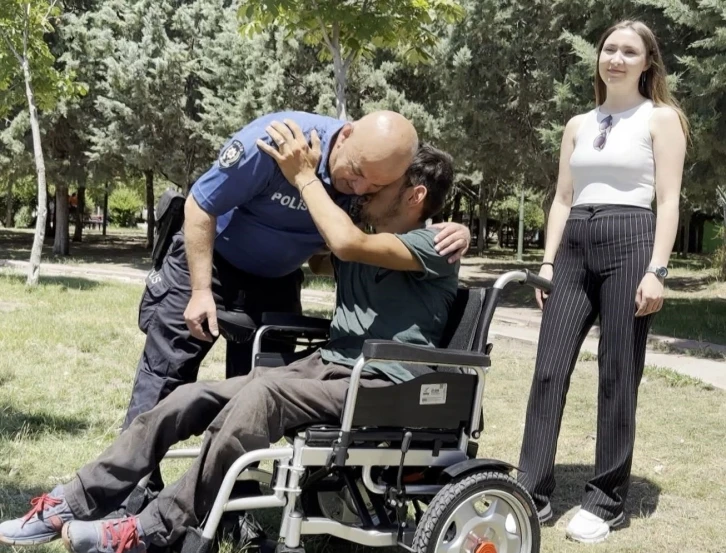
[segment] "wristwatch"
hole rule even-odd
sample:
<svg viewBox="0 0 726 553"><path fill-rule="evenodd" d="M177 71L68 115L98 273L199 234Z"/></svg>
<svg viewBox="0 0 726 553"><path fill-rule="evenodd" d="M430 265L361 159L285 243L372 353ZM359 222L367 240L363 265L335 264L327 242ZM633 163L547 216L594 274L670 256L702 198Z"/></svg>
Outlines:
<svg viewBox="0 0 726 553"><path fill-rule="evenodd" d="M668 271L667 267L663 266L649 265L645 273L654 273L660 280L664 280L668 275Z"/></svg>

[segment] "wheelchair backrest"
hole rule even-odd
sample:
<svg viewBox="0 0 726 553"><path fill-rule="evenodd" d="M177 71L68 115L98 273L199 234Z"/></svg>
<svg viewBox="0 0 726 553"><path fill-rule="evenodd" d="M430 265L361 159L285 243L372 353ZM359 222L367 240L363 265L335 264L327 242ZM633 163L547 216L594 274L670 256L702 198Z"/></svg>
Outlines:
<svg viewBox="0 0 726 553"><path fill-rule="evenodd" d="M372 427L423 428L443 430L464 430L471 434L471 414L476 401L477 377L458 367L438 366L435 373L424 374L404 383L385 388L361 388L358 393L353 423L357 427ZM482 323L486 291L482 288L459 288L450 312L440 344L441 348L471 351L475 348ZM424 397L426 392L442 392L442 396L428 400ZM478 428L472 430L482 430L481 417Z"/></svg>
<svg viewBox="0 0 726 553"><path fill-rule="evenodd" d="M486 295L486 290L482 288L458 288L455 300L449 313L446 327L442 336L440 347L444 348L471 351L474 347L481 323L481 319ZM444 372L462 372L457 368L441 367L437 370Z"/></svg>

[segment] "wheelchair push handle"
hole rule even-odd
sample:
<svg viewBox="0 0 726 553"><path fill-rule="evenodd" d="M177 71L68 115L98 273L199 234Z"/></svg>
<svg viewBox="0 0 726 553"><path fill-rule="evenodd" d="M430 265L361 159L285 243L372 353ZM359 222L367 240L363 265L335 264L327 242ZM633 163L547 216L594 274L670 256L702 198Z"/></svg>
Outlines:
<svg viewBox="0 0 726 553"><path fill-rule="evenodd" d="M552 289L552 282L532 272L525 268L524 272L525 276L524 283L541 290L547 293L550 293Z"/></svg>
<svg viewBox="0 0 726 553"><path fill-rule="evenodd" d="M552 282L533 273L527 269L510 271L501 275L493 285L493 289L500 291L513 282L517 282L521 284L526 284L549 293L552 287Z"/></svg>

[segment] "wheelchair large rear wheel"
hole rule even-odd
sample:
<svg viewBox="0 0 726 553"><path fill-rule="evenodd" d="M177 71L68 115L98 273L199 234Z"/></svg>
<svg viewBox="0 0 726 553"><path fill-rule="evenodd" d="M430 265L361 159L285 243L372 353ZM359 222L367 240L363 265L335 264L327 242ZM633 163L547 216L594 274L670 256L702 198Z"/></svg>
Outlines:
<svg viewBox="0 0 726 553"><path fill-rule="evenodd" d="M540 528L536 509L530 495L513 477L503 473L482 471L463 475L453 480L441 489L425 511L414 536L413 550L417 553L540 553Z"/></svg>

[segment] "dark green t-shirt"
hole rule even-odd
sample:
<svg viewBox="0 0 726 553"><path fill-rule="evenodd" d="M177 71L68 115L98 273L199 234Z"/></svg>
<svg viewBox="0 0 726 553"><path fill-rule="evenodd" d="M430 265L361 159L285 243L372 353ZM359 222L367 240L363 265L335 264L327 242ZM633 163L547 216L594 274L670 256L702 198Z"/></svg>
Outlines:
<svg viewBox="0 0 726 553"><path fill-rule="evenodd" d="M447 257L437 254L434 242L435 230L418 229L397 236L419 259L424 270L412 272L391 270L354 262L343 262L333 257L337 287L336 307L331 326L331 342L320 351L324 360L353 367L365 339L383 339L418 345L438 347L446 323L449 310L456 296L459 264L450 264ZM368 371L381 373L396 383L409 380L413 377L410 370L398 364L388 363L374 364L365 367Z"/></svg>

